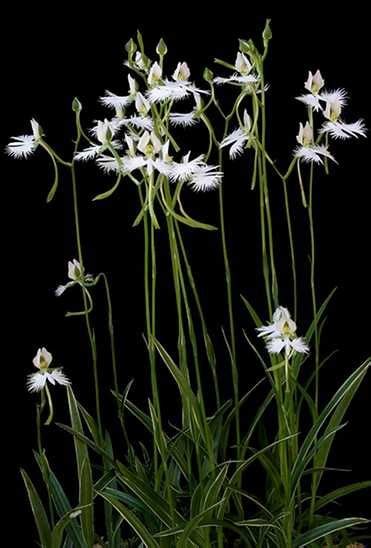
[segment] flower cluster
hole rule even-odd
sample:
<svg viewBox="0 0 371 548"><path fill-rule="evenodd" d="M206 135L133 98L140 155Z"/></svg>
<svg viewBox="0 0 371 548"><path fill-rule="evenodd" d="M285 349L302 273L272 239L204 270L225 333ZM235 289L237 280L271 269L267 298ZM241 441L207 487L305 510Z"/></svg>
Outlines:
<svg viewBox="0 0 371 548"><path fill-rule="evenodd" d="M309 352L309 348L304 339L296 336L296 331L297 327L289 312L286 308L279 306L275 311L273 315L272 322L268 325L257 328L258 333L258 337L263 337L266 343L266 347L269 353L278 354L284 351L286 359L290 358L294 352L305 354Z"/></svg>
<svg viewBox="0 0 371 548"><path fill-rule="evenodd" d="M323 164L323 157L334 160L334 158L328 150L327 137L344 140L354 137L366 136L366 129L363 120L358 120L352 123L347 123L343 121L342 116L343 107L347 104L348 98L347 92L343 89L338 89L330 91L322 91L326 83L318 69L313 75L310 70L304 86L308 93L298 96L296 99L308 106L311 114L310 119L304 125L300 122L299 133L297 136L297 141L299 145L294 152L294 156L300 160L319 164ZM320 113L322 117L321 125L316 140L314 134L313 113ZM326 144L321 144L321 139L326 135Z"/></svg>

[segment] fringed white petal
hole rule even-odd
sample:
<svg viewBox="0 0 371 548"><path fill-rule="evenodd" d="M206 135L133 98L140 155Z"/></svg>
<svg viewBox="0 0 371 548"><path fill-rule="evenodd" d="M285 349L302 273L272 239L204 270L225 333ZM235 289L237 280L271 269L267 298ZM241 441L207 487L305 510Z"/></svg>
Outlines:
<svg viewBox="0 0 371 548"><path fill-rule="evenodd" d="M101 149L101 145L92 145L79 152L75 154L74 159L80 161L85 161L93 159L98 155Z"/></svg>
<svg viewBox="0 0 371 548"><path fill-rule="evenodd" d="M49 377L48 380L55 383L59 384L63 386L66 386L71 384L71 382L67 376L63 373L61 368L57 368L59 369L55 369L50 373L48 373Z"/></svg>
<svg viewBox="0 0 371 548"><path fill-rule="evenodd" d="M188 127L196 125L199 121L199 118L195 117L195 113L193 110L192 112L186 113L174 113L170 114L170 121L171 125L176 126Z"/></svg>
<svg viewBox="0 0 371 548"><path fill-rule="evenodd" d="M321 129L321 133L325 133L329 134L332 138L345 140L351 138L366 137L366 133L367 129L362 119L355 122L348 124L340 121L334 122L329 121L324 123Z"/></svg>
<svg viewBox="0 0 371 548"><path fill-rule="evenodd" d="M32 154L35 150L37 148L37 144L33 135L22 135L20 136L12 137L13 141L12 141L7 145L6 150L8 155L14 158L26 158Z"/></svg>
<svg viewBox="0 0 371 548"><path fill-rule="evenodd" d="M32 374L28 375L26 385L29 392L37 392L42 390L46 384L47 378L45 374L37 372Z"/></svg>
<svg viewBox="0 0 371 548"><path fill-rule="evenodd" d="M315 145L310 147L306 146L302 146L295 149L294 154L295 157L302 160L307 163L323 164L322 157L326 157L330 159L335 162L336 162L335 158L331 154L325 145L317 146Z"/></svg>
<svg viewBox="0 0 371 548"><path fill-rule="evenodd" d="M299 96L295 99L311 107L316 111L322 110L322 107L320 103L320 99L318 95L306 94Z"/></svg>
<svg viewBox="0 0 371 548"><path fill-rule="evenodd" d="M223 176L223 172L219 171L219 166L211 166L205 165L197 168L189 181L189 185L193 188L192 189L198 192L203 192L212 190L218 187L222 181Z"/></svg>
<svg viewBox="0 0 371 548"><path fill-rule="evenodd" d="M115 109L118 107L124 108L133 102L134 99L133 96L119 96L107 90L105 92L105 96L100 97L99 100L102 104L110 108Z"/></svg>

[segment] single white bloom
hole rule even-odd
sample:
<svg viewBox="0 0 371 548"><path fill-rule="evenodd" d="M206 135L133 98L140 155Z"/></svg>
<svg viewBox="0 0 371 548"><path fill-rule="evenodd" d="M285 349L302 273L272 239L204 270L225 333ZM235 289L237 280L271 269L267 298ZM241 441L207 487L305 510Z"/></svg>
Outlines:
<svg viewBox="0 0 371 548"><path fill-rule="evenodd" d="M266 326L262 326L256 329L258 332L258 337L264 337L266 341L266 346L269 353L279 353L284 349L287 358L293 351L300 353L305 353L309 352L309 348L304 339L296 336L296 331L297 327L295 322L292 318L287 308L280 306L274 311L272 322Z"/></svg>
<svg viewBox="0 0 371 548"><path fill-rule="evenodd" d="M235 68L240 74L244 76L248 75L251 71L252 69L252 65L246 55L239 51L237 54L235 64Z"/></svg>
<svg viewBox="0 0 371 548"><path fill-rule="evenodd" d="M231 159L235 159L238 156L242 154L244 149L244 145L249 141L251 128L252 126L251 118L245 109L244 111L243 118L243 126L235 130L230 134L224 138L220 145L220 149L230 145L229 155Z"/></svg>
<svg viewBox="0 0 371 548"><path fill-rule="evenodd" d="M64 285L60 285L56 288L55 293L57 297L61 296L68 288L73 286L77 283L80 284L89 283L93 281L93 276L90 274L85 274L84 268L77 259L72 259L74 260L68 261L68 277L71 281Z"/></svg>
<svg viewBox="0 0 371 548"><path fill-rule="evenodd" d="M6 150L7 154L14 158L26 158L32 154L36 149L41 138L43 134L40 126L35 119L31 119L32 135L24 135L16 136L12 137L13 141L12 141L7 145Z"/></svg>
<svg viewBox="0 0 371 548"><path fill-rule="evenodd" d="M325 157L335 162L336 162L335 158L334 158L325 145L313 145L311 146L305 146L297 147L294 151L294 156L299 159L303 160L305 162L310 163L323 164L323 157Z"/></svg>
<svg viewBox="0 0 371 548"><path fill-rule="evenodd" d="M198 167L197 168L187 183L196 191L201 191L203 192L212 190L218 187L222 181L223 173L218 166L203 165Z"/></svg>
<svg viewBox="0 0 371 548"><path fill-rule="evenodd" d="M312 71L309 71L307 80L304 84L305 89L306 89L313 95L317 95L319 92L323 87L325 83L320 71L318 69L313 76Z"/></svg>
<svg viewBox="0 0 371 548"><path fill-rule="evenodd" d="M162 77L162 69L158 63L159 62L155 62L151 67L149 72L147 81L149 86L152 87L156 85L161 81Z"/></svg>
<svg viewBox="0 0 371 548"><path fill-rule="evenodd" d="M51 369L49 367L52 361L52 354L44 347L38 349L36 356L33 359L33 365L40 370L36 373L28 375L27 382L27 387L30 392L34 392L41 391L44 387L47 381L54 385L56 384L69 385L70 383L69 379L62 373L61 368Z"/></svg>
<svg viewBox="0 0 371 548"><path fill-rule="evenodd" d="M175 81L189 81L191 73L189 68L186 62L182 62L182 63L179 62L172 76Z"/></svg>
<svg viewBox="0 0 371 548"><path fill-rule="evenodd" d="M366 138L366 133L367 129L363 121L361 119L353 123L346 123L341 121L331 122L333 121L328 121L324 123L320 131L322 133L328 134L335 139L343 139L341 140L352 138L352 137L357 138L361 136Z"/></svg>

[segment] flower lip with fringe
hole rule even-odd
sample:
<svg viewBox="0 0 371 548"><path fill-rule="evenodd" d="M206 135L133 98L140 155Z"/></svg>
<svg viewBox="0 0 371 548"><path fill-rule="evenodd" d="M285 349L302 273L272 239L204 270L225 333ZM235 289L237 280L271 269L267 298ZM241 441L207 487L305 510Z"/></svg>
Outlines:
<svg viewBox="0 0 371 548"><path fill-rule="evenodd" d="M243 126L235 130L224 138L220 145L220 149L230 145L229 155L232 160L236 158L242 154L244 150L246 144L248 143L251 136L251 129L252 125L251 118L245 109L244 111L243 118Z"/></svg>
<svg viewBox="0 0 371 548"><path fill-rule="evenodd" d="M50 368L53 359L51 353L44 347L40 347L33 359L33 365L40 370L27 376L27 388L29 392L38 392L44 389L47 382L49 382L53 385L59 384L63 386L71 385L71 383L67 376L63 373L61 368Z"/></svg>
<svg viewBox="0 0 371 548"><path fill-rule="evenodd" d="M35 152L39 142L43 135L42 129L38 123L35 119L31 119L32 135L23 135L12 137L13 141L9 142L5 150L9 156L19 159L20 158L26 158Z"/></svg>

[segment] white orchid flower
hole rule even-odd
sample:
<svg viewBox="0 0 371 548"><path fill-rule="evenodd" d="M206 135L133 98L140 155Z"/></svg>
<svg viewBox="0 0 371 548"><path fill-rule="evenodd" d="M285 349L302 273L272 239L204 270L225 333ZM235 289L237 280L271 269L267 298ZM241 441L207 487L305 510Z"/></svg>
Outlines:
<svg viewBox="0 0 371 548"><path fill-rule="evenodd" d="M325 103L324 115L327 120L322 126L320 132L323 134L329 134L332 138L344 140L351 138L366 137L366 127L362 119L352 123L346 123L342 121L341 116L343 108L347 102L348 96L345 90L341 89L337 89L337 90L321 94L321 98Z"/></svg>
<svg viewBox="0 0 371 548"><path fill-rule="evenodd" d="M304 84L304 88L309 91L309 93L296 97L296 99L317 111L322 110L322 106L320 101L321 97L319 94L325 83L320 71L318 69L314 74L310 71L309 71L307 80Z"/></svg>
<svg viewBox="0 0 371 548"><path fill-rule="evenodd" d="M104 105L108 107L116 109L116 107L126 108L129 105L134 101L138 89L138 85L135 79L128 75L129 90L129 94L124 96L120 96L113 93L107 90L105 92L105 96L99 98L100 102Z"/></svg>
<svg viewBox="0 0 371 548"><path fill-rule="evenodd" d="M233 73L230 77L218 77L214 78L214 83L219 84L248 85L257 83L259 79L258 79L257 75L252 72L253 67L246 55L239 51L237 54L234 66L237 72Z"/></svg>
<svg viewBox="0 0 371 548"><path fill-rule="evenodd" d="M106 119L103 121L100 120L96 121L96 125L91 128L90 132L96 137L100 144L92 145L75 154L74 159L80 161L85 161L96 158L100 154L109 146L118 149L122 148L120 142L116 140L112 140L112 138L119 129L122 121L117 118L110 120Z"/></svg>
<svg viewBox="0 0 371 548"><path fill-rule="evenodd" d="M245 144L248 143L251 136L251 132L252 122L250 117L246 110L244 110L243 119L243 126L235 130L225 137L221 143L220 148L230 146L229 155L231 159L234 159L242 154L244 149Z"/></svg>
<svg viewBox="0 0 371 548"><path fill-rule="evenodd" d="M296 331L297 327L287 308L280 306L274 311L272 322L268 325L257 328L258 333L258 337L263 337L266 341L266 347L269 353L279 353L284 350L286 357L289 357L294 351L298 353L309 353L309 348L304 339L296 336Z"/></svg>
<svg viewBox="0 0 371 548"><path fill-rule="evenodd" d="M325 145L314 145L313 129L307 121L304 127L301 122L299 128L299 132L296 139L300 146L294 150L294 156L298 159L308 163L312 163L323 164L323 156L336 162L335 158L330 153Z"/></svg>
<svg viewBox="0 0 371 548"><path fill-rule="evenodd" d="M13 141L9 142L6 148L6 151L8 155L14 158L26 158L34 153L43 135L41 128L37 121L35 119L31 119L32 135L24 135L16 136L12 137Z"/></svg>
<svg viewBox="0 0 371 548"><path fill-rule="evenodd" d="M72 259L74 260L68 261L68 277L71 281L64 285L59 285L55 291L55 295L59 297L69 288L77 284L82 285L86 283L91 283L94 279L91 274L85 274L84 269L80 262L76 259Z"/></svg>
<svg viewBox="0 0 371 548"><path fill-rule="evenodd" d="M61 368L49 368L52 361L52 354L44 347L38 349L37 353L33 359L33 364L38 370L38 372L28 375L27 382L27 388L29 392L37 392L43 390L48 380L52 385L59 384L64 386L71 385L70 381L64 373L63 373Z"/></svg>
<svg viewBox="0 0 371 548"><path fill-rule="evenodd" d="M191 160L190 152L186 155L185 155L180 163L174 162L170 170L168 175L171 182L187 182L195 191L206 191L214 189L221 183L223 174L220 170L219 166L210 166L205 163L203 154Z"/></svg>

